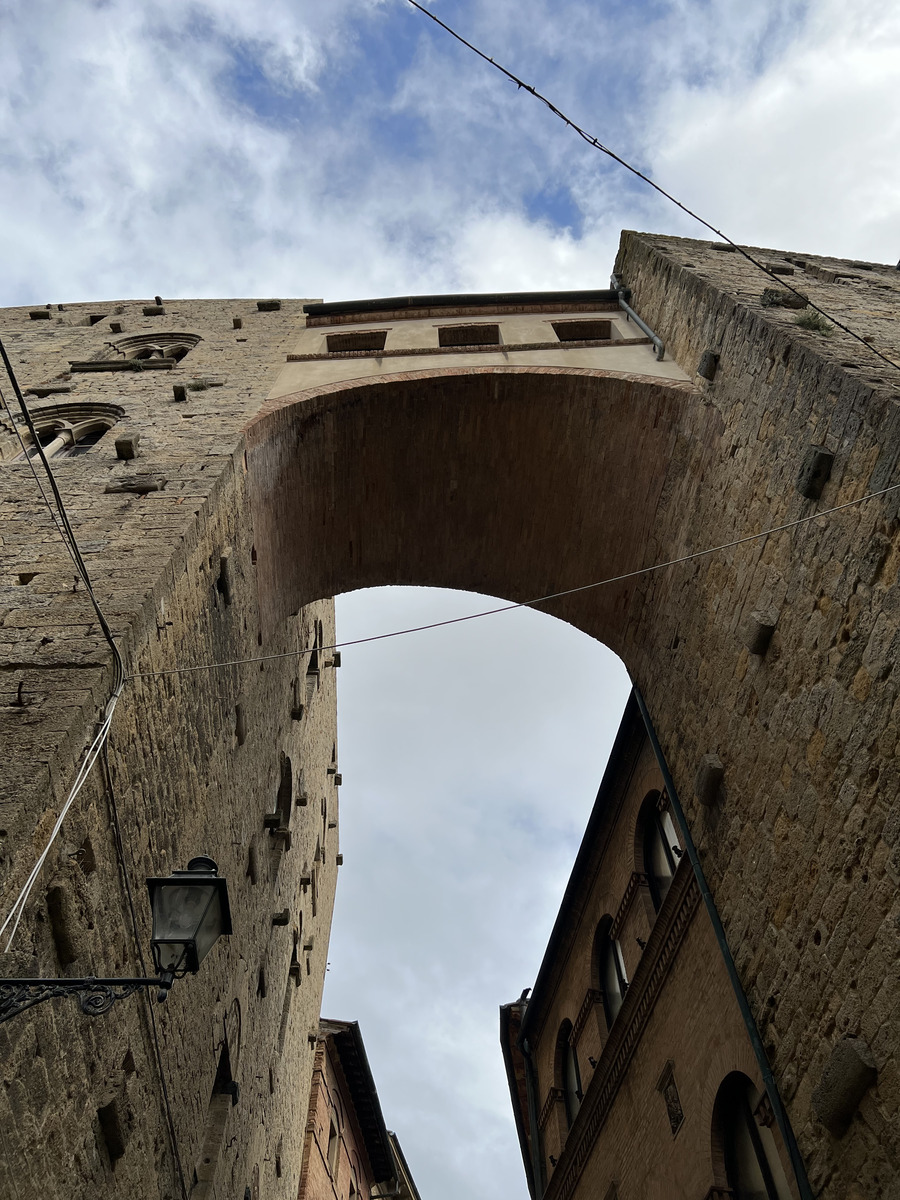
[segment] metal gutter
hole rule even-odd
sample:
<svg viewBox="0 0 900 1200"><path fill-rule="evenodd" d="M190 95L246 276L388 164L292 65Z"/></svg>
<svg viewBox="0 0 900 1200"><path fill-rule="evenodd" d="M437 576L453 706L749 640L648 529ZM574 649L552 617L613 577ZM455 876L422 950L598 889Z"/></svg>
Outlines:
<svg viewBox="0 0 900 1200"><path fill-rule="evenodd" d="M308 316L314 317L426 308L466 308L558 304L581 304L588 303L607 304L620 302L616 291L605 289L589 289L585 290L429 295L374 298L351 301L304 304L302 311Z"/></svg>
<svg viewBox="0 0 900 1200"><path fill-rule="evenodd" d="M656 349L656 361L663 361L665 350L665 345L658 335L644 322L627 302L631 297L631 291L623 285L620 279L613 273L611 277L611 284L615 292L619 306L626 314L626 318L634 321L638 326L650 339Z"/></svg>

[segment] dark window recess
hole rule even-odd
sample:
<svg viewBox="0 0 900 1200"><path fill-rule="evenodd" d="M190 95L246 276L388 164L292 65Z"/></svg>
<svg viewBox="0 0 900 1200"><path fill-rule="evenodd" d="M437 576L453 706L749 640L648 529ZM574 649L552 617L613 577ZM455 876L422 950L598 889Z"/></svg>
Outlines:
<svg viewBox="0 0 900 1200"><path fill-rule="evenodd" d="M93 447L97 445L107 431L107 426L102 425L95 427L81 436L68 452L67 457L74 457L82 455L90 451Z"/></svg>
<svg viewBox="0 0 900 1200"><path fill-rule="evenodd" d="M611 321L607 319L586 319L551 322L552 326L559 340L563 342L589 340L609 340L612 336L612 328Z"/></svg>
<svg viewBox="0 0 900 1200"><path fill-rule="evenodd" d="M479 324L477 325L455 325L438 328L439 344L442 347L451 347L500 344L499 324Z"/></svg>
<svg viewBox="0 0 900 1200"><path fill-rule="evenodd" d="M97 1110L97 1115L101 1134L111 1161L113 1164L124 1155L126 1147L126 1136L121 1119L117 1102L113 1101Z"/></svg>
<svg viewBox="0 0 900 1200"><path fill-rule="evenodd" d="M360 351L376 351L384 349L387 334L387 330L374 330L370 331L359 331L326 335L327 348L329 353Z"/></svg>

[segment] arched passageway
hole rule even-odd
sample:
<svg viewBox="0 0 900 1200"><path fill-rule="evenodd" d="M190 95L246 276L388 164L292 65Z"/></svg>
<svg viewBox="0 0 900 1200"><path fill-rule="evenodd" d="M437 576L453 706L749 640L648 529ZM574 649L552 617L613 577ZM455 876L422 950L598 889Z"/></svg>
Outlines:
<svg viewBox="0 0 900 1200"><path fill-rule="evenodd" d="M703 474L702 460L720 432L719 420L690 386L586 370L489 368L419 373L341 385L272 401L248 430L248 465L263 612L274 621L313 599L359 588L389 584L417 584L458 588L524 601L631 571L678 550L671 530L660 526L660 510L686 482ZM626 629L642 586L629 582L547 602L547 610L607 643L628 662ZM699 460L687 474L682 459L687 445Z"/></svg>

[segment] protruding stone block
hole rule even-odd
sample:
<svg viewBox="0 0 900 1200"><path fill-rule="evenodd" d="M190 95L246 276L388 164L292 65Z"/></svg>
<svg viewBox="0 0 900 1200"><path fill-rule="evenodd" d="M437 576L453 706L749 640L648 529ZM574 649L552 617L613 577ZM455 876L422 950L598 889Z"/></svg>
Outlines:
<svg viewBox="0 0 900 1200"><path fill-rule="evenodd" d="M123 327L121 321L111 321L110 324L110 329L112 333L117 334L121 334L123 331Z"/></svg>
<svg viewBox="0 0 900 1200"><path fill-rule="evenodd" d="M752 612L743 629L743 641L750 653L761 656L765 654L768 648L777 623L778 613L774 610L762 610Z"/></svg>
<svg viewBox="0 0 900 1200"><path fill-rule="evenodd" d="M272 926L287 926L290 921L290 914L289 909L284 909L272 915Z"/></svg>
<svg viewBox="0 0 900 1200"><path fill-rule="evenodd" d="M158 295L154 297L154 302L157 307L162 307L163 303L162 298Z"/></svg>
<svg viewBox="0 0 900 1200"><path fill-rule="evenodd" d="M163 490L168 480L163 477L146 475L120 479L107 484L104 489L106 494L123 493L129 493L141 495Z"/></svg>
<svg viewBox="0 0 900 1200"><path fill-rule="evenodd" d="M812 1106L817 1117L835 1138L840 1138L845 1134L866 1090L876 1082L877 1070L874 1059L866 1042L859 1038L846 1038L835 1044L819 1084L812 1093Z"/></svg>
<svg viewBox="0 0 900 1200"><path fill-rule="evenodd" d="M233 318L233 328L236 330L241 330L243 325L242 318L237 316Z"/></svg>
<svg viewBox="0 0 900 1200"><path fill-rule="evenodd" d="M182 384L175 384L173 387L173 396L174 402L182 402L186 401L186 386Z"/></svg>
<svg viewBox="0 0 900 1200"><path fill-rule="evenodd" d="M160 304L156 304L143 306L143 316L152 316L165 315L165 308Z"/></svg>
<svg viewBox="0 0 900 1200"><path fill-rule="evenodd" d="M719 363L719 354L707 348L702 355L696 372L702 377L710 381L714 379Z"/></svg>
<svg viewBox="0 0 900 1200"><path fill-rule="evenodd" d="M41 310L34 310L29 312L29 316L32 321L37 320L49 320L51 316L50 311L43 309Z"/></svg>
<svg viewBox="0 0 900 1200"><path fill-rule="evenodd" d="M117 457L122 460L126 461L135 459L138 455L139 451L140 434L137 432L125 432L115 439L115 445Z"/></svg>
<svg viewBox="0 0 900 1200"><path fill-rule="evenodd" d="M819 499L824 487L830 476L834 455L825 447L812 445L808 448L797 478L796 486L801 495L809 499Z"/></svg>
<svg viewBox="0 0 900 1200"><path fill-rule="evenodd" d="M724 766L716 754L710 753L703 756L699 765L695 776L694 787L696 797L704 806L712 806L718 798L724 774Z"/></svg>
<svg viewBox="0 0 900 1200"><path fill-rule="evenodd" d="M800 293L774 288L764 288L759 301L763 307L782 307L799 310L807 307L809 302L808 297Z"/></svg>
<svg viewBox="0 0 900 1200"><path fill-rule="evenodd" d="M281 300L277 299L270 299L268 300L261 300L257 301L257 307L259 312L279 311L281 308Z"/></svg>

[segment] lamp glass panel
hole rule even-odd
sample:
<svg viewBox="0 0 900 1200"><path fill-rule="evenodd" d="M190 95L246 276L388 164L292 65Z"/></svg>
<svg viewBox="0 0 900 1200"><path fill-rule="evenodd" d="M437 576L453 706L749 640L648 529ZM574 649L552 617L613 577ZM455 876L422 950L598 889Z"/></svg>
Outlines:
<svg viewBox="0 0 900 1200"><path fill-rule="evenodd" d="M153 930L152 939L157 948L160 969L179 970L185 954L190 967L189 946L194 943L199 927L203 925L211 906L218 913L220 908L216 894L216 884L184 882L179 880L157 884L153 899ZM205 955L213 941L207 941Z"/></svg>
<svg viewBox="0 0 900 1200"><path fill-rule="evenodd" d="M202 961L222 932L222 917L220 893L218 888L212 888L207 907L196 933L196 951L198 964Z"/></svg>

